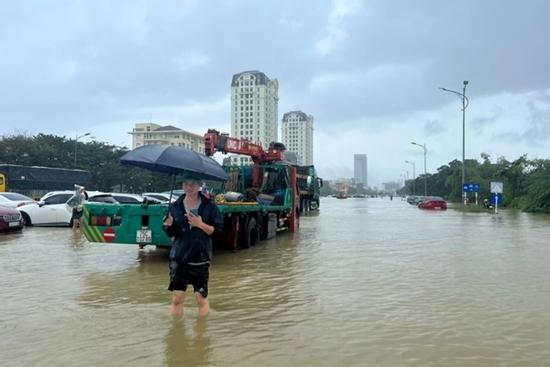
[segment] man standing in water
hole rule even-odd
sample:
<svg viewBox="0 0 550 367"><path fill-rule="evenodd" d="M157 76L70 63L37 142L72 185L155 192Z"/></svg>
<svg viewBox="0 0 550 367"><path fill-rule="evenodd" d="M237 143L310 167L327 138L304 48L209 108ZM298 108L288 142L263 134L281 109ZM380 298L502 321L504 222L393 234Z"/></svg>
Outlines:
<svg viewBox="0 0 550 367"><path fill-rule="evenodd" d="M182 187L185 192L177 201L172 204L167 218L164 222L164 229L168 236L174 238L170 254L170 283L168 289L172 292L171 315L179 315L183 313L183 302L188 284L192 284L199 309L199 316L205 316L209 313L208 290L209 268L212 255L212 242L211 237L213 233L222 231L223 220L218 208L212 201L200 193L201 183L200 175L188 174L184 176Z"/></svg>

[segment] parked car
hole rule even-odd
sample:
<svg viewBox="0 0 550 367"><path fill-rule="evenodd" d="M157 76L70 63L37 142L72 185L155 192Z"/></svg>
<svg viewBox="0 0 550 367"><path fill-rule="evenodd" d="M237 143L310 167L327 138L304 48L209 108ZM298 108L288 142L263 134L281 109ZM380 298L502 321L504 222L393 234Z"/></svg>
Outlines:
<svg viewBox="0 0 550 367"><path fill-rule="evenodd" d="M72 226L71 220L72 216L72 207L67 204L68 200L74 195L74 191L55 191L46 194L37 202L33 204L25 205L19 208L25 225L48 226ZM96 192L88 191L88 202L112 202L117 203L111 197L107 196L100 192Z"/></svg>
<svg viewBox="0 0 550 367"><path fill-rule="evenodd" d="M7 206L0 205L0 232L8 232L21 231L23 227L23 222L21 214L18 210Z"/></svg>
<svg viewBox="0 0 550 367"><path fill-rule="evenodd" d="M157 198L151 197L145 197L141 195L136 194L124 193L109 193L118 203L123 204L142 204L146 202L150 204L160 204L163 202Z"/></svg>
<svg viewBox="0 0 550 367"><path fill-rule="evenodd" d="M170 194L168 193L156 193L152 192L154 193L143 193L142 196L146 198L151 199L152 198L160 201L163 203L167 203L170 199ZM178 197L178 195L173 194L172 197L172 202L176 201Z"/></svg>
<svg viewBox="0 0 550 367"><path fill-rule="evenodd" d="M443 198L439 197L426 197L422 199L422 201L418 204L418 208L424 209L435 210L446 210L447 208L447 203Z"/></svg>
<svg viewBox="0 0 550 367"><path fill-rule="evenodd" d="M0 192L0 205L6 206L8 207L15 208L23 206L27 204L36 204L36 201L29 197L19 193L11 192Z"/></svg>
<svg viewBox="0 0 550 367"><path fill-rule="evenodd" d="M139 204L143 203L144 199L144 197L140 195L135 194L121 193L109 193L118 203L123 204Z"/></svg>
<svg viewBox="0 0 550 367"><path fill-rule="evenodd" d="M424 196L411 196L413 195L406 197L406 200L409 204L418 206L418 205L424 198Z"/></svg>

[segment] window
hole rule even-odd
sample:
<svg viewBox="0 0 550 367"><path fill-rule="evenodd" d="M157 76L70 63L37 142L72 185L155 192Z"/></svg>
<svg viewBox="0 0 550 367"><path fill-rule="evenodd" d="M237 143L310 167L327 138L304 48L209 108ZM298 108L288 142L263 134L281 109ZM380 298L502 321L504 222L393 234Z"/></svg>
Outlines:
<svg viewBox="0 0 550 367"><path fill-rule="evenodd" d="M69 198L73 196L74 195L69 193L67 194L58 194L51 196L44 200L44 204L46 205L63 204L67 202Z"/></svg>

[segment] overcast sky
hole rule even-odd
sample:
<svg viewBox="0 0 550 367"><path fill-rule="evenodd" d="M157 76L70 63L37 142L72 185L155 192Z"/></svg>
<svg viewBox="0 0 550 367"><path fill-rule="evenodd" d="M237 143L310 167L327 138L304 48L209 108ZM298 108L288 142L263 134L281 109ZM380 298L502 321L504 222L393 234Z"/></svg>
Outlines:
<svg viewBox="0 0 550 367"><path fill-rule="evenodd" d="M232 75L245 70L260 70L279 81L279 125L284 111L301 110L315 117L314 160L322 178L353 177L353 153L368 154L369 186L398 179L407 170L412 178L412 168L403 161L416 161L416 173L423 171L423 150L410 144L411 140L428 146L427 171L431 172L462 155L462 108L460 97L438 90L439 86L462 91L462 80L469 80L466 94L471 102L466 111L466 158L479 158L482 152L512 160L525 153L531 158L550 158L550 1L463 0L459 1L357 1L234 0L230 1L2 1L0 21L0 134L48 133L70 137L87 132L110 144L131 146L130 132L135 123L151 120L162 125L170 124L202 135L210 127L230 132L230 84Z"/></svg>

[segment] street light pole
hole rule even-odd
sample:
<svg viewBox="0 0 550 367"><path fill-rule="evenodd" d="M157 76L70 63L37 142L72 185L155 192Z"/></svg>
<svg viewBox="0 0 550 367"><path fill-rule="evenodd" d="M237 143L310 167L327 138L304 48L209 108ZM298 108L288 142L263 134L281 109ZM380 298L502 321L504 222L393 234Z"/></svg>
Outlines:
<svg viewBox="0 0 550 367"><path fill-rule="evenodd" d="M77 163L77 144L79 139L83 137L91 135L90 134L89 132L81 135L75 135L75 144L74 161L74 166L76 169Z"/></svg>
<svg viewBox="0 0 550 367"><path fill-rule="evenodd" d="M469 104L469 101L465 94L467 84L469 83L466 79L463 83L463 89L462 93L452 90L440 87L441 90L448 92L453 93L459 96L462 100L462 110L463 114L462 125L462 175L461 179L462 183L462 194L463 204L466 205L466 192L464 191L465 177L465 111Z"/></svg>
<svg viewBox="0 0 550 367"><path fill-rule="evenodd" d="M407 160L404 162L412 165L412 169L413 177L412 176L413 182L413 195L416 195L415 184L415 178L416 180L415 173L415 163Z"/></svg>
<svg viewBox="0 0 550 367"><path fill-rule="evenodd" d="M424 196L427 196L427 174L426 163L427 149L426 144L419 144L415 142L411 142L411 144L416 145L423 148L424 154Z"/></svg>

